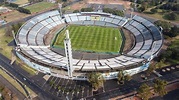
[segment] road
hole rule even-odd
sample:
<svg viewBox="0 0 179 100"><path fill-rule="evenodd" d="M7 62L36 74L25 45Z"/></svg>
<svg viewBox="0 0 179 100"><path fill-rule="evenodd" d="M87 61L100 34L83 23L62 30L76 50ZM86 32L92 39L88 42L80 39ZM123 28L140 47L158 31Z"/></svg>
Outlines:
<svg viewBox="0 0 179 100"><path fill-rule="evenodd" d="M97 100L105 100L116 97L122 95L132 92L139 88L141 84L145 83L149 85L150 86L154 85L153 84L153 80L157 78L158 78L158 77L154 75L150 76L147 80L141 80L141 79L140 75L143 73L139 73L139 74L134 75L133 79L130 81L129 82L125 82L125 84L118 87L118 88L110 90L108 90L105 92L100 93L92 96L86 97L86 100L91 100L95 98ZM170 81L179 79L179 71L174 71L176 72L166 74L159 78L165 80L169 82ZM110 83L109 85L111 85Z"/></svg>
<svg viewBox="0 0 179 100"><path fill-rule="evenodd" d="M15 77L22 82L28 87L38 94L39 98L43 99L44 100L50 100L48 99L53 100L59 100L59 98L55 97L49 93L47 92L49 91L45 91L41 88L37 84L32 81L34 80L31 80L25 75L20 72L22 71L18 71L15 67L19 66L16 64L10 65L9 62L10 64L10 60L6 58L6 57L1 54L0 55L0 65L3 67ZM25 78L26 80L23 79Z"/></svg>
<svg viewBox="0 0 179 100"><path fill-rule="evenodd" d="M0 81L1 79L0 85L2 85L6 87L11 90L11 92L17 96L19 98L17 99L24 100L26 97L19 91L10 83L9 82L9 81L2 76L0 74Z"/></svg>

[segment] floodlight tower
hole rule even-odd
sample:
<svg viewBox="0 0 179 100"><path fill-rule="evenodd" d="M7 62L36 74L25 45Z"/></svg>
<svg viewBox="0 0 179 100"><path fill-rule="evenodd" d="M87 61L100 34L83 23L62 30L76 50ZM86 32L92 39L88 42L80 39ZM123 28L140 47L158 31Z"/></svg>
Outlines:
<svg viewBox="0 0 179 100"><path fill-rule="evenodd" d="M60 15L62 18L62 4L58 3L58 6L60 10Z"/></svg>
<svg viewBox="0 0 179 100"><path fill-rule="evenodd" d="M72 59L72 55L71 42L69 36L69 30L66 30L66 34L65 32L66 36L66 37L64 41L65 50L67 61L67 63L68 75L70 79L72 76L73 68Z"/></svg>
<svg viewBox="0 0 179 100"><path fill-rule="evenodd" d="M130 18L132 19L134 10L134 8L131 8L131 12L130 16L131 14Z"/></svg>

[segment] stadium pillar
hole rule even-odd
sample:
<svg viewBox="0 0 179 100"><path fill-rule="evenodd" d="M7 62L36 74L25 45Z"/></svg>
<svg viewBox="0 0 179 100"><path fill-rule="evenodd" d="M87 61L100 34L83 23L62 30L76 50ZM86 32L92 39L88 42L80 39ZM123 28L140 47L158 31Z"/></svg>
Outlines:
<svg viewBox="0 0 179 100"><path fill-rule="evenodd" d="M65 51L66 55L67 63L68 74L69 78L72 78L73 67L72 60L72 55L71 42L69 36L69 30L66 30L66 34L65 32L66 36L66 37L64 41Z"/></svg>

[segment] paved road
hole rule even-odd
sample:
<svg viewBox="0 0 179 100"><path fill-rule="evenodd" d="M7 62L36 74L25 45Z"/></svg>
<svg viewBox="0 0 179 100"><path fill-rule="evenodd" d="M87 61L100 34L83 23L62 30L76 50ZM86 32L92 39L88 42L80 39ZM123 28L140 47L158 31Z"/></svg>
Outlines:
<svg viewBox="0 0 179 100"><path fill-rule="evenodd" d="M167 94L162 97L158 96L158 97L151 98L150 100L179 100L179 94L178 96L179 92L179 89L178 89L171 91L167 93Z"/></svg>
<svg viewBox="0 0 179 100"><path fill-rule="evenodd" d="M126 94L132 92L140 87L141 84L145 83L151 86L153 84L153 80L158 77L156 76L154 76L154 75L149 78L147 79L149 80L141 80L141 76L140 78L141 72L140 74L134 75L134 79L128 82L127 82L123 85L122 85L115 89L110 90L106 90L106 92L103 92L93 96L87 97L86 100L92 100L94 98L97 100L105 100L121 95ZM178 71L171 73L163 75L165 76L159 77L162 79L167 81L171 81L174 80L179 79L179 71ZM138 79L135 79L136 78Z"/></svg>
<svg viewBox="0 0 179 100"><path fill-rule="evenodd" d="M34 80L31 80L23 74L22 75L21 71L18 71L15 67L19 66L16 64L11 65L9 64L10 60L6 58L6 57L1 54L0 55L0 65L3 67L15 77L22 82L27 86L30 88L39 95L39 98L45 100L50 100L48 99L52 100L56 100L60 98L55 97L49 93L47 92L49 91L45 91L41 88L37 84L32 81ZM23 79L26 78L26 80Z"/></svg>
<svg viewBox="0 0 179 100"><path fill-rule="evenodd" d="M0 84L8 88L9 89L11 89L9 90L19 98L17 99L24 100L26 97L18 90L10 83L2 76L0 74L0 80L1 80Z"/></svg>

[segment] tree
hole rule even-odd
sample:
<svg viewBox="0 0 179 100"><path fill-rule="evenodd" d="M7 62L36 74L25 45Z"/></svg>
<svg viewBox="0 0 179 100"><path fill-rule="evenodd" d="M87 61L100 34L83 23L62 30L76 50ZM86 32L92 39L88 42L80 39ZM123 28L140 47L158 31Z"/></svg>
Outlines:
<svg viewBox="0 0 179 100"><path fill-rule="evenodd" d="M153 64L151 64L147 70L146 73L148 76L156 69L156 66Z"/></svg>
<svg viewBox="0 0 179 100"><path fill-rule="evenodd" d="M12 31L13 29L16 34L20 28L23 24L24 23L19 22L21 23L13 24L12 27Z"/></svg>
<svg viewBox="0 0 179 100"><path fill-rule="evenodd" d="M177 20L178 18L178 17L177 13L174 12L170 13L164 16L166 16L166 19L173 20Z"/></svg>
<svg viewBox="0 0 179 100"><path fill-rule="evenodd" d="M143 6L141 6L140 8L139 6L139 11L142 12L143 12L147 9Z"/></svg>
<svg viewBox="0 0 179 100"><path fill-rule="evenodd" d="M126 75L125 76L125 80L129 81L133 78L128 74Z"/></svg>
<svg viewBox="0 0 179 100"><path fill-rule="evenodd" d="M94 10L91 8L83 8L82 7L81 12L92 12Z"/></svg>
<svg viewBox="0 0 179 100"><path fill-rule="evenodd" d="M5 36L10 36L11 38L12 34L12 27L11 26L7 26L5 29Z"/></svg>
<svg viewBox="0 0 179 100"><path fill-rule="evenodd" d="M177 37L175 36L179 35L179 28L176 26L172 27L171 26L170 35L172 37Z"/></svg>
<svg viewBox="0 0 179 100"><path fill-rule="evenodd" d="M157 67L155 68L162 68L163 66L163 62L164 64L165 59L161 59L155 66Z"/></svg>
<svg viewBox="0 0 179 100"><path fill-rule="evenodd" d="M165 88L165 87L167 84L167 82L163 80L157 79L154 81L154 86L153 86L154 88L154 92L159 94L161 96L165 96L163 95L167 94L167 92Z"/></svg>
<svg viewBox="0 0 179 100"><path fill-rule="evenodd" d="M31 14L30 10L26 9L22 7L18 7L17 11L18 10L20 12L27 14Z"/></svg>
<svg viewBox="0 0 179 100"><path fill-rule="evenodd" d="M28 0L29 3L35 3L43 1L44 0Z"/></svg>
<svg viewBox="0 0 179 100"><path fill-rule="evenodd" d="M154 8L150 10L153 14L157 13L157 9Z"/></svg>
<svg viewBox="0 0 179 100"><path fill-rule="evenodd" d="M124 81L125 79L123 70L121 70L118 72L117 81L118 79L118 83L124 84Z"/></svg>
<svg viewBox="0 0 179 100"><path fill-rule="evenodd" d="M144 100L148 100L152 94L150 90L150 88L147 84L143 83L145 84L142 84L139 88L137 92L138 92L139 97L143 99Z"/></svg>
<svg viewBox="0 0 179 100"><path fill-rule="evenodd" d="M170 31L172 26L171 23L165 21L157 20L159 21L155 21L154 24L158 26L161 26L163 28L163 32L169 32Z"/></svg>
<svg viewBox="0 0 179 100"><path fill-rule="evenodd" d="M74 10L73 13L77 13L81 11L78 10Z"/></svg>
<svg viewBox="0 0 179 100"><path fill-rule="evenodd" d="M102 87L104 83L104 79L102 75L100 74L102 73L93 72L91 73L90 73L86 76L88 76L88 82L91 83L91 84L94 89L94 90L98 90L98 88Z"/></svg>
<svg viewBox="0 0 179 100"><path fill-rule="evenodd" d="M153 23L156 24L154 25L161 26L163 29L163 31L162 31L165 36L167 36L172 37L173 33L170 32L172 27L171 23L164 21L159 20Z"/></svg>
<svg viewBox="0 0 179 100"><path fill-rule="evenodd" d="M125 72L122 70L121 69L118 73L117 79L118 81L117 82L121 84L124 84L125 80L128 81L129 81L133 78L128 74L125 75Z"/></svg>
<svg viewBox="0 0 179 100"><path fill-rule="evenodd" d="M123 11L109 8L103 8L103 12L107 13L111 13L111 14L120 16L124 16L124 15Z"/></svg>

